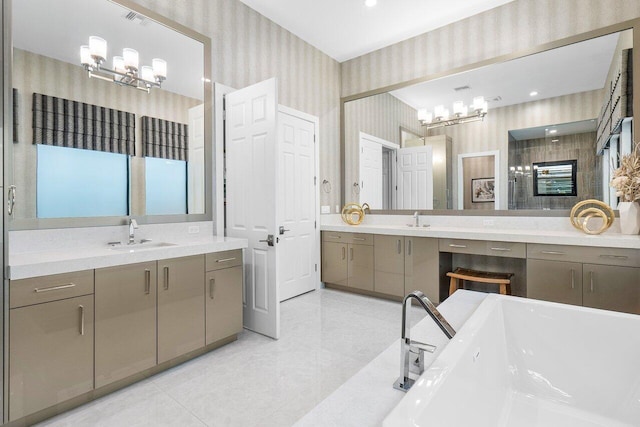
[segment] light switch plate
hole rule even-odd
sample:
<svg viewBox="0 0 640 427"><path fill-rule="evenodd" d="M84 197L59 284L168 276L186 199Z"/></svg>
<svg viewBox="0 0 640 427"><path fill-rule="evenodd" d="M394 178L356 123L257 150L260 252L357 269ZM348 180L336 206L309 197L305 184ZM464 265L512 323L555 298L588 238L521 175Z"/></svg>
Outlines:
<svg viewBox="0 0 640 427"><path fill-rule="evenodd" d="M196 234L200 232L200 227L198 226L189 226L188 229L188 233L191 234Z"/></svg>
<svg viewBox="0 0 640 427"><path fill-rule="evenodd" d="M330 214L330 206L328 205L325 205L321 206L321 214Z"/></svg>

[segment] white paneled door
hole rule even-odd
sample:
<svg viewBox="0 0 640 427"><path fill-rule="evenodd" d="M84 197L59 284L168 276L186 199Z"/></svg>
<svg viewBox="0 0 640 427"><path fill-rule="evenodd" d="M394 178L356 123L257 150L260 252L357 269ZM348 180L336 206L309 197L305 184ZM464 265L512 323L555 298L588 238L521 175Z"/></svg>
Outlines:
<svg viewBox="0 0 640 427"><path fill-rule="evenodd" d="M417 147L404 148L397 150L397 209L433 209L433 179L432 146L415 146Z"/></svg>
<svg viewBox="0 0 640 427"><path fill-rule="evenodd" d="M278 274L278 226L283 223L277 204L278 197L279 143L277 124L277 83L275 79L270 79L226 95L226 183L227 205L227 236L240 237L249 240L244 259L245 279L243 321L246 328L273 338L279 338L280 324Z"/></svg>
<svg viewBox="0 0 640 427"><path fill-rule="evenodd" d="M188 209L187 213L204 213L205 197L205 170L204 111L204 103L195 107L189 109L188 113L189 123L189 135L187 171L188 175L187 185L188 201Z"/></svg>
<svg viewBox="0 0 640 427"><path fill-rule="evenodd" d="M360 141L360 161L359 165L360 171L360 193L359 200L360 204L367 202L372 209L383 209L383 193L382 150L382 146L379 142L373 141L362 135Z"/></svg>
<svg viewBox="0 0 640 427"><path fill-rule="evenodd" d="M314 290L316 285L316 200L315 122L305 118L305 114L281 107L278 117L278 138L280 142L279 163L278 171L279 179L278 205L282 213L282 221L279 225L278 263L281 301Z"/></svg>

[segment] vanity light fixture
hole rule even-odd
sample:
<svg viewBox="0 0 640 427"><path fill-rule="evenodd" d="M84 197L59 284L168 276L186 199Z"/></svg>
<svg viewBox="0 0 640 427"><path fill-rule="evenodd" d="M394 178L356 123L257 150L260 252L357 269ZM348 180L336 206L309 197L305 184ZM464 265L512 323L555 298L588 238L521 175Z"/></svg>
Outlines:
<svg viewBox="0 0 640 427"><path fill-rule="evenodd" d="M160 88L167 75L167 63L164 59L154 58L151 66L140 66L138 52L130 48L124 48L122 56L114 56L112 60L112 69L108 68L104 65L107 59L107 41L97 36L90 36L88 45L80 46L80 62L87 72L89 77L110 81L122 86L126 86L149 92L152 87Z"/></svg>
<svg viewBox="0 0 640 427"><path fill-rule="evenodd" d="M430 129L477 121L482 121L488 112L488 104L482 96L473 97L473 104L470 106L466 106L463 101L457 101L453 103L453 114L451 117L449 110L442 105L437 105L432 113L424 109L418 109L418 119L427 130Z"/></svg>

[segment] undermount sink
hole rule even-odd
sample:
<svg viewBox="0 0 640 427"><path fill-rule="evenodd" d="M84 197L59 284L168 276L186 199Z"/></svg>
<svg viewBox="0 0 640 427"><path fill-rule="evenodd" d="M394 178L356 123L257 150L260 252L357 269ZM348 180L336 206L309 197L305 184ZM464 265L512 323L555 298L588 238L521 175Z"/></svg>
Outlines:
<svg viewBox="0 0 640 427"><path fill-rule="evenodd" d="M136 252L145 250L176 246L178 244L167 242L145 242L143 243L126 244L112 245L110 248L111 250L123 252Z"/></svg>

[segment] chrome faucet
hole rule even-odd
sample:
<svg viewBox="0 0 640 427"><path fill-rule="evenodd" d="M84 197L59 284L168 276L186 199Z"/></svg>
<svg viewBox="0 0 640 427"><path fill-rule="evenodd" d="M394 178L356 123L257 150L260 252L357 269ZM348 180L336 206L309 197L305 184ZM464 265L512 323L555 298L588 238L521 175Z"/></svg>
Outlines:
<svg viewBox="0 0 640 427"><path fill-rule="evenodd" d="M419 212L417 211L415 211L413 215L413 216L415 223L415 227L419 227Z"/></svg>
<svg viewBox="0 0 640 427"><path fill-rule="evenodd" d="M415 379L411 378L409 374L421 375L424 370L424 351L432 353L436 350L436 346L415 341L410 339L410 330L407 319L407 305L410 305L411 298L417 300L424 309L440 328L449 340L455 336L456 332L431 302L422 292L417 290L407 294L403 301L402 322L401 357L400 376L393 386L394 388L405 392L409 390L415 382Z"/></svg>
<svg viewBox="0 0 640 427"><path fill-rule="evenodd" d="M129 222L129 240L128 244L130 244L130 245L135 243L135 229L138 229L138 225L136 220L132 218L131 218Z"/></svg>

